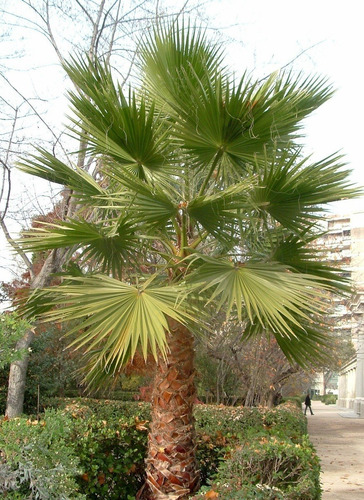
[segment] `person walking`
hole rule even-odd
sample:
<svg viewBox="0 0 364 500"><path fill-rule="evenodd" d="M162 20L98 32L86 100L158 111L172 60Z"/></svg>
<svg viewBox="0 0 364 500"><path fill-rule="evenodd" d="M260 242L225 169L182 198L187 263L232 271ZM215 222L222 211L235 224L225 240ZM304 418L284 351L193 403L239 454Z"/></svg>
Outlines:
<svg viewBox="0 0 364 500"><path fill-rule="evenodd" d="M305 400L305 409L304 413L306 416L307 408L309 408L311 415L314 415L312 411L311 404L311 399L309 395L310 394L307 394Z"/></svg>

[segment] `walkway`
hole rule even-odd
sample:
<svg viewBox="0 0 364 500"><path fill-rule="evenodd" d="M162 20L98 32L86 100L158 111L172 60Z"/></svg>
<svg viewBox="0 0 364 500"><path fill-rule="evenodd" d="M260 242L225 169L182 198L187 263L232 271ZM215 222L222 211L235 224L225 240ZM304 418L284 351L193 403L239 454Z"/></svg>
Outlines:
<svg viewBox="0 0 364 500"><path fill-rule="evenodd" d="M350 418L353 414L348 410L339 409L333 405L326 405L317 401L312 401L312 407L314 415L307 414L308 430L311 440L314 445L321 460L321 466L322 470L321 479L323 490L322 500L364 500L364 419Z"/></svg>

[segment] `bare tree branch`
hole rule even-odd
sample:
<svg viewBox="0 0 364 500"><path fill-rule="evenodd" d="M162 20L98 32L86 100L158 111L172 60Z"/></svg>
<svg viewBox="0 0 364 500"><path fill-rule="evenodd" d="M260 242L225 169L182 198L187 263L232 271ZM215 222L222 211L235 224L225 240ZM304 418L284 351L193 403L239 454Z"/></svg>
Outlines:
<svg viewBox="0 0 364 500"><path fill-rule="evenodd" d="M34 277L32 269L32 264L31 262L25 253L22 249L18 244L11 236L4 221L5 220L0 220L0 225L7 241L22 259L30 273L32 279Z"/></svg>
<svg viewBox="0 0 364 500"><path fill-rule="evenodd" d="M23 101L27 103L34 113L41 121L54 138L57 144L58 142L65 156L68 157L66 150L64 149L62 145L59 141L59 137L58 137L50 126L44 119L30 101L30 99L26 98L9 80L4 74L0 74L0 75L7 83L23 100Z"/></svg>
<svg viewBox="0 0 364 500"><path fill-rule="evenodd" d="M99 8L97 14L96 20L93 24L93 29L88 52L92 60L95 56L96 56L99 37L98 36L99 25L103 11L105 3L105 0L101 0ZM106 20L106 15L105 18Z"/></svg>
<svg viewBox="0 0 364 500"><path fill-rule="evenodd" d="M0 162L3 166L3 179L0 196L0 201L2 200L4 193L6 183L8 186L8 188L5 202L5 206L4 210L0 213L0 221L4 221L9 205L10 201L11 185L11 178L10 173L11 175L10 169L7 165L6 163L1 160L0 161Z"/></svg>

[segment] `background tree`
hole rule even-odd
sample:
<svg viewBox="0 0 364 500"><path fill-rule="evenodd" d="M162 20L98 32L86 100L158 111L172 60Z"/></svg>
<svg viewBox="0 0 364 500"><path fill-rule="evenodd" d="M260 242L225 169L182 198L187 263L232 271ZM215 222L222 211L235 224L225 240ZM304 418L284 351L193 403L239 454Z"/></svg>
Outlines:
<svg viewBox="0 0 364 500"><path fill-rule="evenodd" d="M329 347L323 348L326 353L325 359L320 363L313 360L312 365L312 371L316 372L316 376L322 375L323 393L325 395L328 389L338 388L330 386L333 382L333 378L340 372L341 368L355 356L356 351L350 334L346 333L332 331L329 333L330 339Z"/></svg>
<svg viewBox="0 0 364 500"><path fill-rule="evenodd" d="M82 152L90 166L89 172L67 165L50 152L38 147L38 152L19 164L24 171L59 184L76 193L77 211L69 219L28 232L21 242L28 252L64 248L81 262L93 258L99 273L69 275L62 285L34 293L27 306L30 314L55 304L58 308L43 313L49 321L77 320L75 346L87 349L85 380L94 385L117 373L139 348L145 358L151 353L157 361L147 462L147 498L184 498L198 486L192 409L195 398L193 336L194 325L201 326L206 305L214 301L216 307L247 321L245 335L249 336L270 330L289 360L304 363L308 356L320 356L319 346L326 338L317 320L325 313L320 297L328 289L346 288L339 274L316 260L305 244L315 236L315 220L320 221L320 205L357 193L348 183L339 158L334 156L315 163L301 156L298 141L302 120L332 94L324 79L295 79L290 75L272 75L264 81L249 80L246 75L236 81L223 66L222 50L207 39L203 32L176 23L156 28L155 33L140 44L141 86L127 94L113 81L109 65L90 58L75 59L64 65L77 90L69 94L73 112L71 131L88 145Z"/></svg>
<svg viewBox="0 0 364 500"><path fill-rule="evenodd" d="M253 406L266 405L271 407L282 397L282 393L290 378L295 376L299 373L302 377L303 371L297 363L290 363L278 345L274 337L263 331L261 336L250 338L244 338L245 324L231 321L223 321L221 317L215 318L214 326L215 330L214 335L204 336L198 340L197 355L198 385L201 395L217 403L232 404L238 403L248 407Z"/></svg>
<svg viewBox="0 0 364 500"><path fill-rule="evenodd" d="M0 369L1 369L13 362L20 360L26 353L15 350L15 344L23 334L25 330L31 328L31 325L26 321L18 317L16 313L5 313L0 315Z"/></svg>
<svg viewBox="0 0 364 500"><path fill-rule="evenodd" d="M6 376L11 363L19 363L28 353L24 350L15 349L16 344L22 337L26 331L32 328L31 324L18 316L16 313L4 313L0 315L0 407L4 406L6 398Z"/></svg>

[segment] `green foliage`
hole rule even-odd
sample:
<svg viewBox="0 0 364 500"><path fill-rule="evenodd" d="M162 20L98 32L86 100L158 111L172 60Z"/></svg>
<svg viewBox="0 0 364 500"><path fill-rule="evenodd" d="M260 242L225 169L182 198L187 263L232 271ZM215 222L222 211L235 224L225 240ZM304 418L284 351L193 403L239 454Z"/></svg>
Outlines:
<svg viewBox="0 0 364 500"><path fill-rule="evenodd" d="M307 432L306 422L301 413L297 411L294 405L288 403L269 410L262 408L255 408L233 407L198 405L195 410L196 425L197 431L220 432L226 435L231 434L235 434L239 437L243 436L246 431L253 428L257 431L264 429L273 433L287 432L291 437L300 436Z"/></svg>
<svg viewBox="0 0 364 500"><path fill-rule="evenodd" d="M302 413L302 406L298 407L295 403L288 402L270 410L267 410L264 414L264 425L275 433L280 433L289 435L292 440L299 440L301 435L307 434L307 422Z"/></svg>
<svg viewBox="0 0 364 500"><path fill-rule="evenodd" d="M24 412L29 413L35 413L37 406L38 386L40 395L40 407L42 411L47 398L54 396L69 395L69 391L77 391L77 385L78 381L75 374L80 362L80 355L72 352L66 348L66 341L63 337L64 333L59 327L48 324L44 332L37 329L38 334L35 338L32 344L32 352L29 361L26 384L26 388L24 406Z"/></svg>
<svg viewBox="0 0 364 500"><path fill-rule="evenodd" d="M52 403L58 410L47 410L41 422L21 419L4 422L0 428L0 446L3 458L1 468L2 488L6 483L9 492L30 494L30 480L21 480L24 464L35 479L42 498L82 498L81 494L90 499L133 499L144 481L144 473L148 426L150 418L150 405L146 403L88 399L71 399L53 398ZM197 405L195 411L197 439L197 456L201 473L202 485L212 481L221 498L258 498L317 499L312 490L318 491L318 460L305 435L307 422L302 414L294 405L286 404L271 410L219 406ZM59 476L62 472L65 478L60 483ZM201 493L212 489L206 486ZM20 463L20 456L28 458ZM269 496L274 491L278 496ZM293 473L287 476L289 468ZM258 481L257 476L264 478Z"/></svg>
<svg viewBox="0 0 364 500"><path fill-rule="evenodd" d="M16 342L23 336L26 331L31 328L31 324L28 322L18 317L17 313L4 313L0 315L0 370L11 363L21 359L26 354L26 350L22 349L15 349Z"/></svg>
<svg viewBox="0 0 364 500"><path fill-rule="evenodd" d="M73 408L77 409L76 416L78 415L82 416L83 412L96 415L101 420L112 418L134 418L138 416L138 418L146 420L150 419L150 404L141 402L121 401L103 399L81 398L60 398L56 397L48 399L48 406L54 408L67 411L73 410Z"/></svg>
<svg viewBox="0 0 364 500"><path fill-rule="evenodd" d="M0 448L1 452L0 471L0 491L8 498L61 499L73 498L81 500L84 496L80 494L75 478L81 471L80 462L72 446L72 420L69 416L53 410L47 410L41 421L22 418L2 421L0 428Z"/></svg>
<svg viewBox="0 0 364 500"><path fill-rule="evenodd" d="M67 406L66 411L75 418L73 428L74 450L79 459L84 472L77 480L81 491L89 498L126 499L134 495L144 482L144 462L147 444L147 420L142 420L139 415L143 414L143 404L135 405L127 412L123 413L117 405L111 405L106 402L98 407L100 411L96 413L91 409L93 405L85 408L76 404ZM121 407L127 408L127 404Z"/></svg>
<svg viewBox="0 0 364 500"><path fill-rule="evenodd" d="M337 400L337 395L331 394L327 394L325 395L324 395L320 398L321 400L325 405L336 404Z"/></svg>
<svg viewBox="0 0 364 500"><path fill-rule="evenodd" d="M302 404L304 401L305 400L305 396L301 397L302 396L294 396L290 397L287 397L282 399L282 404L285 403L292 403L296 405L298 407L296 408L302 409Z"/></svg>
<svg viewBox="0 0 364 500"><path fill-rule="evenodd" d="M220 465L217 469L212 485L203 487L195 499L210 498L239 499L263 499L278 500L282 499L297 500L301 499L318 500L322 497L319 480L320 472L319 460L306 434L306 423L301 411L291 403L268 411L260 410L252 411L246 416L256 423L251 426L241 426L244 421L243 412L230 408L226 409L234 430L236 422L240 422L240 433L238 441L233 448L225 447L225 453L223 457L219 456ZM218 410L207 417L210 426L214 417L218 415ZM220 415L226 414L225 409L221 407ZM219 419L217 423L224 426L225 422Z"/></svg>
<svg viewBox="0 0 364 500"><path fill-rule="evenodd" d="M148 423L150 419L150 405L145 403L89 399L71 399L53 398L48 401L58 407L60 411L72 417L73 422L72 445L75 453L79 458L83 473L77 477L77 482L81 491L90 499L132 499L144 481L144 460L146 455Z"/></svg>
<svg viewBox="0 0 364 500"><path fill-rule="evenodd" d="M139 286L132 286L110 277L101 275L95 275L91 277L68 277L67 295L72 288L74 296L68 300L68 320L76 320L76 325L67 332L67 336L77 333L70 345L77 349L84 348L86 352L87 368L84 381L98 387L105 378L109 380L134 354L139 345L145 360L148 354L148 348L156 360L159 352L166 356L166 332L168 328L167 316L181 323L185 323L191 317L180 305L176 306L177 299L181 300L179 287L171 286L157 287L151 278ZM44 314L53 322L60 322L65 320L65 309L56 308ZM100 356L100 352L95 339L105 328L108 330L107 340L102 349L106 349L107 355ZM88 299L81 304L79 297L87 292Z"/></svg>
<svg viewBox="0 0 364 500"><path fill-rule="evenodd" d="M223 462L214 481L213 490L219 493L220 497L226 499L245 499L256 498L276 500L280 499L299 500L304 499L317 500L321 498L321 492L319 480L319 460L308 440L307 436L303 436L300 443L296 443L287 437L268 436L264 433L252 435L242 442L230 458ZM203 496L198 496L194 498L203 498Z"/></svg>

